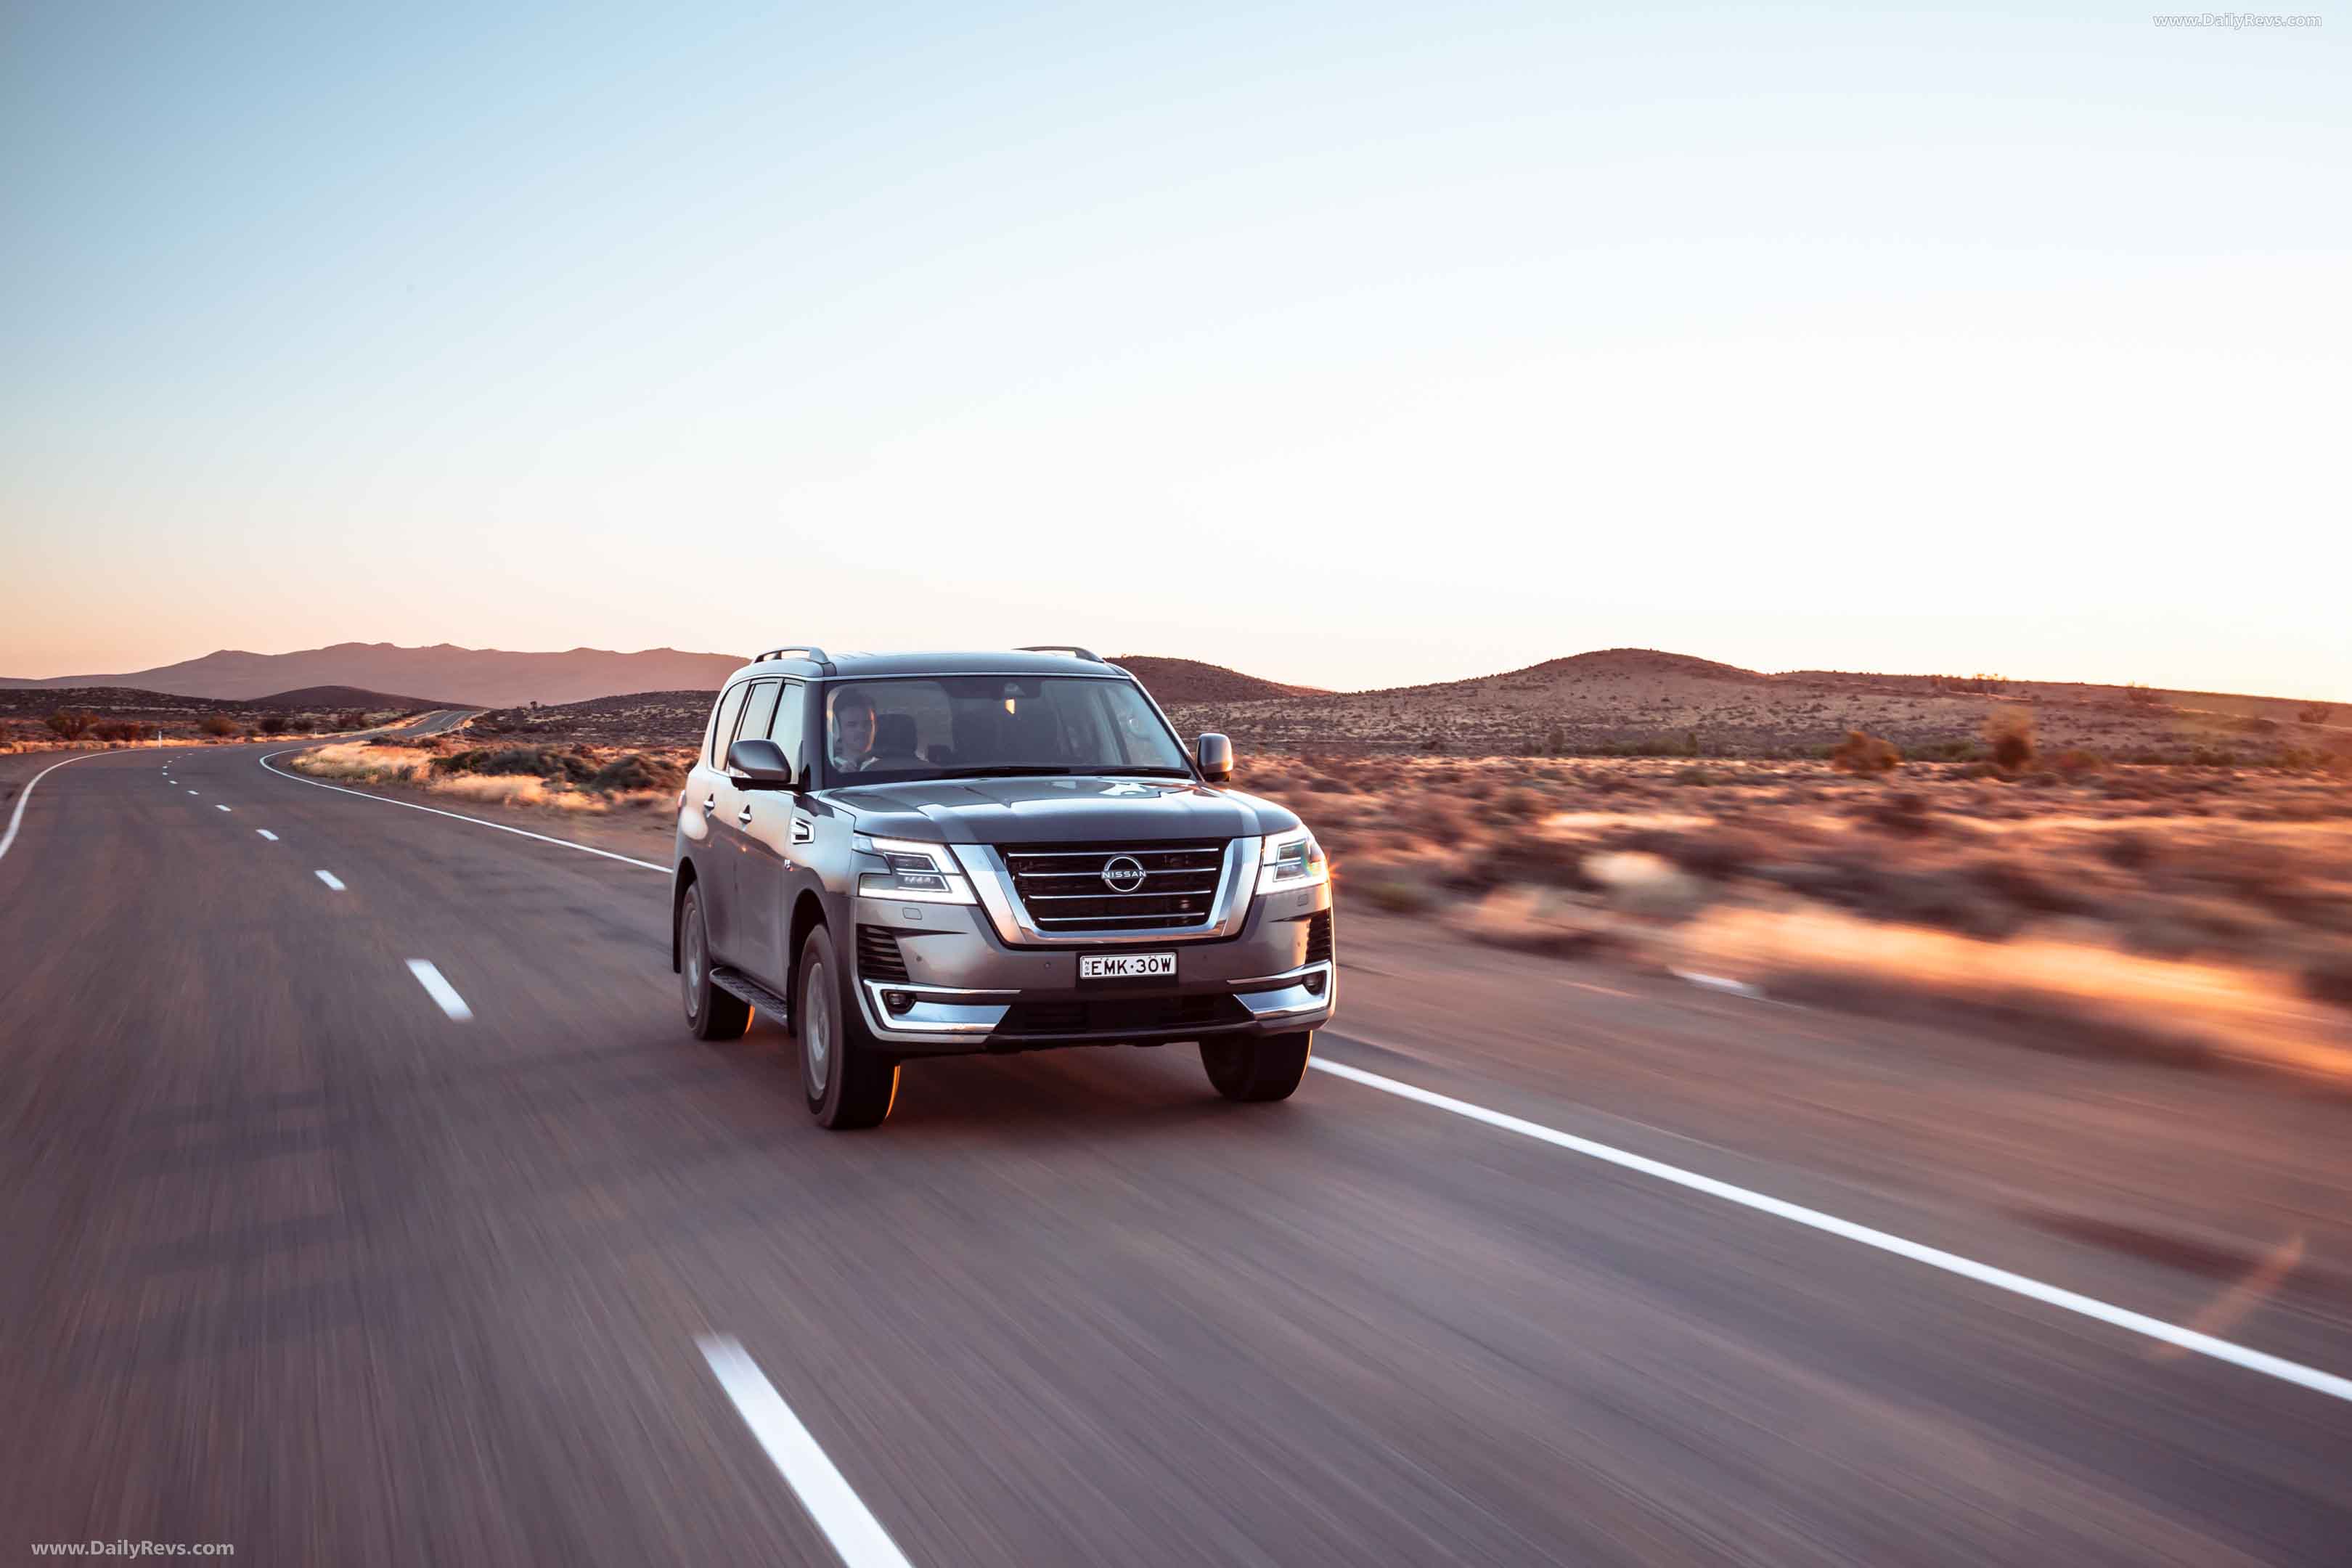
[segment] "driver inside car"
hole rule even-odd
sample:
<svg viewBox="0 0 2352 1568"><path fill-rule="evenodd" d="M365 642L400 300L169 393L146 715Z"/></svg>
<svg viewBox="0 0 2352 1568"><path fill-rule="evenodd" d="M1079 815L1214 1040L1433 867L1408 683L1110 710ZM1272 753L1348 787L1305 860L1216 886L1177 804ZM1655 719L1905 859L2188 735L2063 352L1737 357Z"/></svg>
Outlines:
<svg viewBox="0 0 2352 1568"><path fill-rule="evenodd" d="M835 693L831 703L828 748L832 767L842 772L858 772L867 766L874 754L877 724L877 710L870 695L856 687Z"/></svg>

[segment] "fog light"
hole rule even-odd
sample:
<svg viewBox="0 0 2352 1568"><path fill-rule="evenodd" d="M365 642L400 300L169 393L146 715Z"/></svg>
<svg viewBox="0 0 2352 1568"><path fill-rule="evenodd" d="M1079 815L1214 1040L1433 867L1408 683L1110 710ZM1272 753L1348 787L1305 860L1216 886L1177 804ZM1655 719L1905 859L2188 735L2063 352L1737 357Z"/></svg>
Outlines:
<svg viewBox="0 0 2352 1568"><path fill-rule="evenodd" d="M1303 977L1302 985L1312 994L1318 995L1323 994L1328 977L1326 972L1318 971Z"/></svg>
<svg viewBox="0 0 2352 1568"><path fill-rule="evenodd" d="M895 990L886 990L883 994L884 1003L887 1010L895 1016L906 1014L915 1005L915 996L909 992Z"/></svg>

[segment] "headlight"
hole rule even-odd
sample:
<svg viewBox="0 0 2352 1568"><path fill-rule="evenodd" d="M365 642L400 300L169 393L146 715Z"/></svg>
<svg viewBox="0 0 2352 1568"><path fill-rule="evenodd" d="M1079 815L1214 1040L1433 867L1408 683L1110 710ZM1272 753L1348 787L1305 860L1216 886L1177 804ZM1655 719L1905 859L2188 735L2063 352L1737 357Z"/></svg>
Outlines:
<svg viewBox="0 0 2352 1568"><path fill-rule="evenodd" d="M971 905L977 902L969 882L943 846L858 835L853 836L853 849L879 858L889 870L860 873L857 888L861 896L902 901Z"/></svg>
<svg viewBox="0 0 2352 1568"><path fill-rule="evenodd" d="M1282 834L1266 836L1262 842L1261 868L1255 891L1261 895L1322 885L1328 882L1328 867L1325 854L1310 831L1303 826Z"/></svg>

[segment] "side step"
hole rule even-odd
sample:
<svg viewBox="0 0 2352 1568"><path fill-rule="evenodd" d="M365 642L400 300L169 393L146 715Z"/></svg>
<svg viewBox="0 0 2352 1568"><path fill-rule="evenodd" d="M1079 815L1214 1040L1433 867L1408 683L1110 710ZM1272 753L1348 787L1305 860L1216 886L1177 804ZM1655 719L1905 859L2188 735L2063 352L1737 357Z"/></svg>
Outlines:
<svg viewBox="0 0 2352 1568"><path fill-rule="evenodd" d="M788 1024L790 1009L786 1000L740 973L723 967L713 968L710 978L712 985L752 1005L779 1025Z"/></svg>

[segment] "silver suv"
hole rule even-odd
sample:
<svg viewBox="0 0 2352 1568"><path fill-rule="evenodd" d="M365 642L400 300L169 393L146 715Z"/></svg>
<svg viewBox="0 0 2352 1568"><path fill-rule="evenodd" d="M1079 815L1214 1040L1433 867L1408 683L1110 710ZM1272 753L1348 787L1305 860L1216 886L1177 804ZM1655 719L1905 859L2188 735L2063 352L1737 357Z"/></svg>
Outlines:
<svg viewBox="0 0 2352 1568"><path fill-rule="evenodd" d="M1230 1100L1276 1100L1293 1092L1336 999L1332 899L1326 857L1310 831L1283 806L1229 789L1233 752L1225 736L1204 733L1189 757L1161 710L1130 673L1083 648L829 657L821 647L792 647L765 651L725 683L680 803L674 860L672 954L690 1030L705 1040L741 1037L756 1006L793 1029L809 1110L827 1128L873 1127L888 1114L902 1062L922 1057L1099 1044L1198 1041L1210 1083Z"/></svg>

